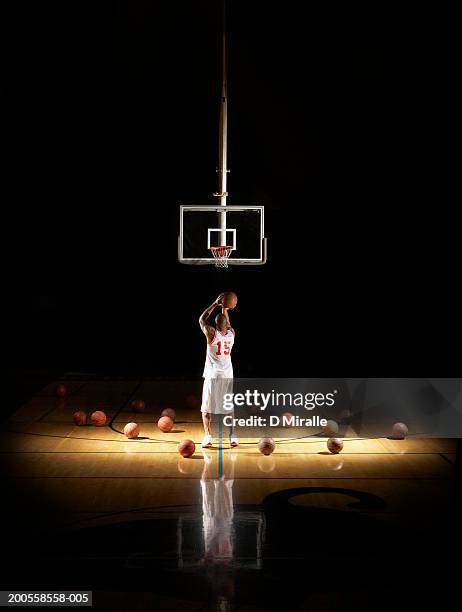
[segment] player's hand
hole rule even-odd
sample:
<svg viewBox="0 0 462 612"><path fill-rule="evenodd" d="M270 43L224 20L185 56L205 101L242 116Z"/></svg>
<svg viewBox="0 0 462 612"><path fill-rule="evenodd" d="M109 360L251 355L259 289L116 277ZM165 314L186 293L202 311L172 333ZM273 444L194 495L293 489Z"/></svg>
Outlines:
<svg viewBox="0 0 462 612"><path fill-rule="evenodd" d="M221 293L217 298L215 302L216 304L221 306L222 305L223 295L225 294Z"/></svg>

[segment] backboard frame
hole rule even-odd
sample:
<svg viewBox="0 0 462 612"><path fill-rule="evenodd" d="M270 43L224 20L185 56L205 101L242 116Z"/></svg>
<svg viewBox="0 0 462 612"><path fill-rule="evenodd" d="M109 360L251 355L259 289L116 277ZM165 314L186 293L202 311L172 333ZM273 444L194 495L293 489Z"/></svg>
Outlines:
<svg viewBox="0 0 462 612"><path fill-rule="evenodd" d="M237 248L236 241L236 231L233 227L225 230L223 230L220 228L208 228L207 248L209 249L213 246L227 246L231 247L231 250L235 250ZM225 244L217 245L212 245L212 238L211 240L212 232L221 233L224 231L232 234L232 239L230 242L226 237Z"/></svg>
<svg viewBox="0 0 462 612"><path fill-rule="evenodd" d="M190 211L214 212L219 213L247 211L258 211L260 214L260 232L259 257L255 258L237 258L230 257L228 260L228 265L262 265L266 263L267 259L267 241L264 235L264 207L255 205L228 205L224 206L220 205L201 204L199 205L180 205L180 233L178 239L178 259L179 263L193 265L215 265L216 261L212 254L209 258L204 257L194 258L184 256L184 213ZM236 236L236 242L239 243L239 236ZM210 230L216 228L206 228ZM234 228L226 228L230 230Z"/></svg>

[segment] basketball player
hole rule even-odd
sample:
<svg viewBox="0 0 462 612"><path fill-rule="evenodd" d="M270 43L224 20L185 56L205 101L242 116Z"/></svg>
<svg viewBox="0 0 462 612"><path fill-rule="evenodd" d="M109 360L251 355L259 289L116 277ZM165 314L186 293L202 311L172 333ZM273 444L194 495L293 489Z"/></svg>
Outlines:
<svg viewBox="0 0 462 612"><path fill-rule="evenodd" d="M223 394L232 392L233 370L231 359L231 352L234 344L235 332L231 326L228 311L222 304L223 294L220 294L216 300L202 313L199 319L199 324L207 340L206 360L203 374L204 378L201 411L205 435L201 446L205 448L212 446L212 439L210 427L211 419L211 414L229 414L223 407ZM207 322L211 314L217 307L221 307L221 312L215 318L216 329ZM231 428L230 435L230 445L234 447L238 446L238 439Z"/></svg>

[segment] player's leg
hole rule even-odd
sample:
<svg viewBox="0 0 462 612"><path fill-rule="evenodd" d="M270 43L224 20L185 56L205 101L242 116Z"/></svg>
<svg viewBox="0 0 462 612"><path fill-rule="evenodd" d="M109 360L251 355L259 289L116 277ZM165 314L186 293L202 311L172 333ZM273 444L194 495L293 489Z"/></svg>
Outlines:
<svg viewBox="0 0 462 612"><path fill-rule="evenodd" d="M235 447L237 447L239 443L237 435L234 431L233 420L231 420L231 425L229 428L229 436L230 446L234 448ZM232 414L233 418L234 416L234 411Z"/></svg>
<svg viewBox="0 0 462 612"><path fill-rule="evenodd" d="M229 429L229 436L230 446L234 448L239 444L237 435L234 431L233 420L231 420L231 425ZM233 394L233 379L234 378L230 377L223 380L224 386L223 393L229 394ZM234 410L232 415L234 418Z"/></svg>
<svg viewBox="0 0 462 612"><path fill-rule="evenodd" d="M238 438L236 433L234 431L232 426L230 429L229 438L230 442L230 446L234 448L238 446L239 444Z"/></svg>
<svg viewBox="0 0 462 612"><path fill-rule="evenodd" d="M204 426L204 436L202 442L202 447L204 448L208 448L212 446L212 438L210 430L210 423L211 417L210 413L202 413L202 417Z"/></svg>
<svg viewBox="0 0 462 612"><path fill-rule="evenodd" d="M202 412L202 418L204 429L204 434L207 435L211 435L210 425L211 423L211 414L207 412Z"/></svg>
<svg viewBox="0 0 462 612"><path fill-rule="evenodd" d="M206 448L212 446L212 439L210 426L211 424L211 378L204 378L201 409L202 419L204 430L204 437L202 443L202 447Z"/></svg>

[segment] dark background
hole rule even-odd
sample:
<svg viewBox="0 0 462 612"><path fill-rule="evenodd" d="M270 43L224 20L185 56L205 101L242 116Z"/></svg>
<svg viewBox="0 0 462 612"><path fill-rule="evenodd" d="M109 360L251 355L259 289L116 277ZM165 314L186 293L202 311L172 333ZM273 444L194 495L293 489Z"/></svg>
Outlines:
<svg viewBox="0 0 462 612"><path fill-rule="evenodd" d="M220 3L213 0L160 2L139 0L129 2L29 3L2 5L5 46L3 92L5 198L3 232L11 241L5 260L7 358L14 386L21 386L31 372L87 371L115 375L200 378L205 344L196 321L200 313L222 290L233 289L240 299L232 320L238 332L234 358L236 376L457 376L451 352L456 343L457 227L446 178L451 171L441 141L445 130L447 85L441 62L445 35L434 15L379 8L304 8L300 2L229 1L229 202L265 205L269 258L267 266L218 271L213 268L181 266L177 262L178 204L214 202L218 142Z"/></svg>

